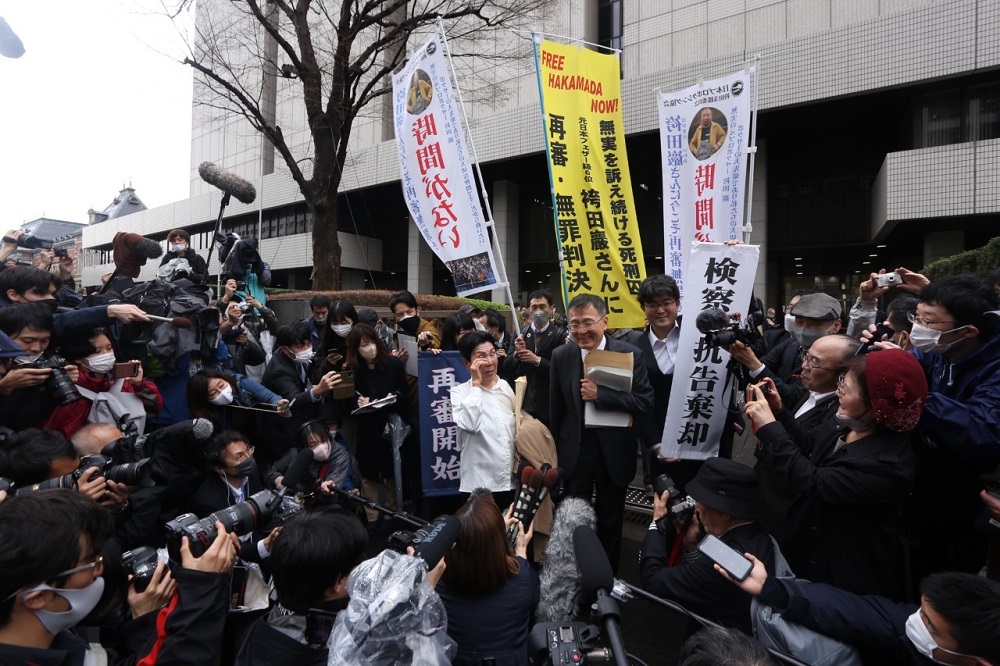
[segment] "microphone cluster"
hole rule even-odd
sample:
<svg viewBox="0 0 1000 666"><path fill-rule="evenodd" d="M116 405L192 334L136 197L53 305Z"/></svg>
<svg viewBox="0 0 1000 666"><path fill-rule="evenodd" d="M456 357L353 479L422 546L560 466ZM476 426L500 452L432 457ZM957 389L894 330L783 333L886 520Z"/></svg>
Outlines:
<svg viewBox="0 0 1000 666"><path fill-rule="evenodd" d="M533 520L542 502L546 499L553 488L558 484L559 478L558 470L545 462L539 470L529 465L523 468L521 474L521 484L517 500L513 510L512 516L518 520L526 532ZM508 531L507 538L512 547L516 547L518 533L516 524L512 524Z"/></svg>

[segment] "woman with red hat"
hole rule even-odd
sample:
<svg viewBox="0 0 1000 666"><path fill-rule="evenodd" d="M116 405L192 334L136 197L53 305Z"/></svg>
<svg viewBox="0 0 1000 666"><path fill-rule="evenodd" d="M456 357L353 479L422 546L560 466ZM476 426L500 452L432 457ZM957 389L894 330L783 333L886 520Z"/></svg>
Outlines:
<svg viewBox="0 0 1000 666"><path fill-rule="evenodd" d="M797 576L816 582L825 582L859 594L877 594L900 600L906 597L906 537L902 513L916 474L910 434L918 423L927 395L927 382L915 357L898 349L886 349L853 359L838 381L836 418L844 428L839 430L835 442L810 442L807 433L786 430L780 398L769 380L748 388L747 416L753 421L761 447L766 447L778 472L800 497L789 510L787 536L781 546Z"/></svg>

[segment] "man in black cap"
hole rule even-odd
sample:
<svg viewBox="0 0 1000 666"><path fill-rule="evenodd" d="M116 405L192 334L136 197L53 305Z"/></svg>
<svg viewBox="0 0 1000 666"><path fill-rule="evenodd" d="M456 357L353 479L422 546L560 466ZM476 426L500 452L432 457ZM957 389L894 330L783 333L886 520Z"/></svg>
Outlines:
<svg viewBox="0 0 1000 666"><path fill-rule="evenodd" d="M688 495L695 501L694 512L680 524L673 523L668 505L671 499L668 492L654 498L653 519L642 548L640 567L643 586L649 592L674 601L696 613L747 633L751 632L750 612L751 595L741 592L736 594L731 586L720 585L716 579L726 581L713 570L713 561L698 551L698 544L706 534L713 534L739 553L754 552L773 576L774 564L774 551L771 538L754 522L758 501L756 476L750 467L729 459L709 458L703 465L695 477L687 486ZM677 539L682 540L679 552L674 546Z"/></svg>

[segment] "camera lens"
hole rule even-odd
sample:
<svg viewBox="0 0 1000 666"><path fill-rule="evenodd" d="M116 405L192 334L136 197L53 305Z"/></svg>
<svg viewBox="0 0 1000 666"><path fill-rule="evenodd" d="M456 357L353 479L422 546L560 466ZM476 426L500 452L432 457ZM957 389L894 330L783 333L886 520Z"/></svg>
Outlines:
<svg viewBox="0 0 1000 666"><path fill-rule="evenodd" d="M146 458L137 462L111 466L106 470L104 475L107 480L131 486L139 486L146 485L150 479L151 471L150 458Z"/></svg>
<svg viewBox="0 0 1000 666"><path fill-rule="evenodd" d="M657 496L661 495L665 491L670 491L671 496L677 494L673 480L666 474L661 474L654 478L652 485Z"/></svg>
<svg viewBox="0 0 1000 666"><path fill-rule="evenodd" d="M62 368L52 368L52 373L46 382L46 386L53 395L58 405L67 405L77 401L82 397L73 382Z"/></svg>

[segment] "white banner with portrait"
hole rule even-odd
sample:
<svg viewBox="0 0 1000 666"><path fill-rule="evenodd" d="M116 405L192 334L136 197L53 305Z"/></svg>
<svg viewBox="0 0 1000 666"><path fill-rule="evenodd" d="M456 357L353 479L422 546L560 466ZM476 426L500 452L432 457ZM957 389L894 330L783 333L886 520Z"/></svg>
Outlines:
<svg viewBox="0 0 1000 666"><path fill-rule="evenodd" d="M449 74L450 66L436 35L409 57L405 67L393 76L393 102L395 130L399 152L403 195L413 219L425 241L451 272L457 294L461 296L493 288L499 284L487 228L481 208L463 128L456 106Z"/></svg>
<svg viewBox="0 0 1000 666"><path fill-rule="evenodd" d="M689 250L693 241L718 243L742 238L747 160L751 111L750 76L745 70L725 77L701 83L683 90L658 94L663 181L665 272L677 281L682 298L686 306Z"/></svg>
<svg viewBox="0 0 1000 666"><path fill-rule="evenodd" d="M680 332L679 349L694 352L677 355L664 430L658 454L662 458L704 459L717 456L730 396L726 393L729 353L709 341L696 324L697 314L705 310L720 310L723 315L714 317L722 323L723 336L745 326L759 258L759 247L751 245L730 245L696 242L691 245L688 272L687 314Z"/></svg>

